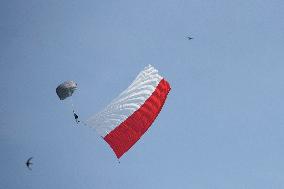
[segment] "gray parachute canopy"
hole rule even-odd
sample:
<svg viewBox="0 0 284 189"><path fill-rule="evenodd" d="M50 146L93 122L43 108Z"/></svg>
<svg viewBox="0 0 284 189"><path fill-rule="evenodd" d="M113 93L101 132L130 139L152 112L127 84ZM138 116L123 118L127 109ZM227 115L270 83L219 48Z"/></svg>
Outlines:
<svg viewBox="0 0 284 189"><path fill-rule="evenodd" d="M58 96L61 99L59 100L63 100L67 98L68 97L72 96L72 95L77 88L77 84L73 81L65 81L65 82L61 84L56 88L56 92Z"/></svg>

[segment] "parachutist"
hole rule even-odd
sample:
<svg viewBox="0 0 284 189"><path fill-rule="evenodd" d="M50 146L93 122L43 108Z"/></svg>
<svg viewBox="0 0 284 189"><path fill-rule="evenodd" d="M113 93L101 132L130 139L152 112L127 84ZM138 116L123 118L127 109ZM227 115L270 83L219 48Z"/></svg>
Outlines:
<svg viewBox="0 0 284 189"><path fill-rule="evenodd" d="M78 119L79 118L77 114L76 114L74 110L73 109L73 114L77 124L80 122Z"/></svg>
<svg viewBox="0 0 284 189"><path fill-rule="evenodd" d="M29 170L33 170L31 168L31 165L34 164L30 161L34 158L32 157L31 157L26 161L26 165Z"/></svg>

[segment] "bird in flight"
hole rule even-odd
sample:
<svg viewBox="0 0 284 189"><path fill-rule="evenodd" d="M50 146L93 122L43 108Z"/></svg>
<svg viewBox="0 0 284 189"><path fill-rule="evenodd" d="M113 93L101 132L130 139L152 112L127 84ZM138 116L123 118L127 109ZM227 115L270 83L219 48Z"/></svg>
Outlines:
<svg viewBox="0 0 284 189"><path fill-rule="evenodd" d="M34 164L30 161L34 158L32 157L31 157L26 161L26 165L29 170L33 170L31 168L31 165Z"/></svg>
<svg viewBox="0 0 284 189"><path fill-rule="evenodd" d="M187 36L188 40L192 40L193 38L189 36L188 37Z"/></svg>

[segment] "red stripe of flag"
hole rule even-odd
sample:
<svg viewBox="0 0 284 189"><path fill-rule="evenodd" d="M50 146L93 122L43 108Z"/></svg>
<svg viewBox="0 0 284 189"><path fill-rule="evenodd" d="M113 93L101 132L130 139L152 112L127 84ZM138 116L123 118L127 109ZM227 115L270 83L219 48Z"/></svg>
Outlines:
<svg viewBox="0 0 284 189"><path fill-rule="evenodd" d="M171 88L169 84L166 80L162 79L159 83L155 90L151 95L139 109L137 110L118 126L107 135L103 138L111 147L115 153L118 159L133 146L148 129L154 121L158 115L163 106L169 92Z"/></svg>

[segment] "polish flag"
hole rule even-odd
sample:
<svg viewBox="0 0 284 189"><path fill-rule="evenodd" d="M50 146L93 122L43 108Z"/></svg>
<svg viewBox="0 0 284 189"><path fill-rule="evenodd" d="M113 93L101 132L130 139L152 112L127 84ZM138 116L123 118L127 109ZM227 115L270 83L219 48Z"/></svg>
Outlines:
<svg viewBox="0 0 284 189"><path fill-rule="evenodd" d="M141 71L131 85L116 98L102 111L88 119L86 123L90 126L95 128L96 130L110 146L113 149L118 159L133 146L148 129L157 117L163 106L171 88L168 82L158 74L158 71L150 65Z"/></svg>

